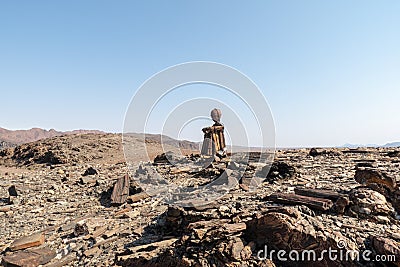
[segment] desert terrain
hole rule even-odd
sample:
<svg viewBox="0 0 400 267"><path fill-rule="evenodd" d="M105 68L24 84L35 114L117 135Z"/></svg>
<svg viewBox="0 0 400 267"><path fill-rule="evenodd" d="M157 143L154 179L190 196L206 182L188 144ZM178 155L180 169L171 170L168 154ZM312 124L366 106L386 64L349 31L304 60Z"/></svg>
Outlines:
<svg viewBox="0 0 400 267"><path fill-rule="evenodd" d="M160 155L162 151L158 138L146 140L152 161L140 163L133 175L127 169L122 149L121 134L90 133L58 136L0 149L0 254L2 266L232 266L400 266L400 169L400 148L363 148L285 149L277 150L270 171L254 159L258 154L253 152L248 163L231 161L232 156L215 161L207 168L198 173L191 171L198 158L195 144L187 143L180 145L187 157L174 166L169 163L166 155ZM135 181L135 177L151 175L153 168L170 180L179 183L211 181L224 172L234 175L240 169L244 174L223 197L205 206L180 207L163 203L158 196L148 196ZM312 249L318 252L331 248L372 252L371 258L377 255L395 255L394 260L383 262L368 262L362 259L309 261L280 260L275 254L270 258L259 258L260 252L266 247L273 249L302 251ZM250 188L249 179L254 176L263 180L255 191Z"/></svg>

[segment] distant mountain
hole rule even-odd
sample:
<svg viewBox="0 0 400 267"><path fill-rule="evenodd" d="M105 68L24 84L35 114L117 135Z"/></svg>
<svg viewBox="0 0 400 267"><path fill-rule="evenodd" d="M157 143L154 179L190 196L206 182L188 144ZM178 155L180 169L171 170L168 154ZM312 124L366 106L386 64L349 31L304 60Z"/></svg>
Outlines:
<svg viewBox="0 0 400 267"><path fill-rule="evenodd" d="M367 147L400 147L400 142L392 142L383 145L371 144L349 144L347 143L339 147L342 148L350 148Z"/></svg>
<svg viewBox="0 0 400 267"><path fill-rule="evenodd" d="M379 145L375 144L351 144L347 143L339 147L342 148L352 148L367 147L379 147Z"/></svg>
<svg viewBox="0 0 400 267"><path fill-rule="evenodd" d="M400 147L400 142L390 142L392 143L388 143L384 145L382 146L384 147Z"/></svg>
<svg viewBox="0 0 400 267"><path fill-rule="evenodd" d="M33 128L29 130L11 130L5 129L0 127L0 143L4 144L4 147L26 143L32 142L53 137L58 136L76 134L80 134L95 133L100 134L105 132L95 130L76 130L63 132L61 131L57 131L53 129L47 130L39 128Z"/></svg>

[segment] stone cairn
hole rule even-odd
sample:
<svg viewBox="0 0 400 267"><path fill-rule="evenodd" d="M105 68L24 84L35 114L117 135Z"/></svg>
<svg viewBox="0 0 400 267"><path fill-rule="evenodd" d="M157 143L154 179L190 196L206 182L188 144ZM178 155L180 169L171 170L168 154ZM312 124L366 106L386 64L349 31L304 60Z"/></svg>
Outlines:
<svg viewBox="0 0 400 267"><path fill-rule="evenodd" d="M224 132L224 127L220 121L222 114L221 110L215 108L211 112L211 117L214 122L214 125L210 127L206 127L202 129L204 135L204 139L202 147L201 154L205 156L211 156L226 157L226 148Z"/></svg>

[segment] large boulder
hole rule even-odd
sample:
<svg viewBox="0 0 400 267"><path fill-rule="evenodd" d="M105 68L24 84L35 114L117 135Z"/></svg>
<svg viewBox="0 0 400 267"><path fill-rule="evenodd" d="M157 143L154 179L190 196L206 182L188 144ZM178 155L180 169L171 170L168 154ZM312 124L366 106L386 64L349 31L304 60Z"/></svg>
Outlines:
<svg viewBox="0 0 400 267"><path fill-rule="evenodd" d="M368 188L360 187L362 188L356 188L350 191L349 195L351 203L350 207L350 211L355 213L362 217L367 217L370 215L382 215L386 216L391 214L392 208L389 202L388 204L385 196L378 192Z"/></svg>
<svg viewBox="0 0 400 267"><path fill-rule="evenodd" d="M378 188L383 188L389 191L390 192L392 192L396 190L396 180L395 178L388 175L384 172L374 169L357 169L354 177L357 182L361 184L369 187L377 191L382 191ZM383 193L385 192L380 192Z"/></svg>
<svg viewBox="0 0 400 267"><path fill-rule="evenodd" d="M351 241L338 232L334 232L330 229L326 229L321 223L312 217L301 213L295 208L289 208L279 208L270 210L264 213L258 214L251 220L247 222L247 228L245 237L249 241L254 241L259 250L266 248L277 250L284 250L287 254L291 251L296 251L301 254L304 251L313 250L317 255L321 255L322 251L332 249L357 250L357 246ZM289 266L317 266L314 264L318 263L318 266L344 266L338 261L332 261L327 258L322 261L318 262L312 260L287 262L280 262L281 264ZM349 261L343 265L352 267L353 263ZM347 245L344 248L339 245L344 243Z"/></svg>
<svg viewBox="0 0 400 267"><path fill-rule="evenodd" d="M281 161L275 161L271 166L269 169L269 165L264 166L261 170L261 171L256 174L261 177L266 177L266 180L271 183L278 180L283 179L288 179L293 177L296 173L296 169L292 166L285 162Z"/></svg>

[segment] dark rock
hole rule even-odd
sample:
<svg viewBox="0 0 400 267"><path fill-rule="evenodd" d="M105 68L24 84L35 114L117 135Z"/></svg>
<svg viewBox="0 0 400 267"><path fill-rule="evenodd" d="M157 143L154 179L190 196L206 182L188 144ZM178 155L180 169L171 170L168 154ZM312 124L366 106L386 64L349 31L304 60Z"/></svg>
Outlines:
<svg viewBox="0 0 400 267"><path fill-rule="evenodd" d="M167 157L166 153L161 153L163 154L158 155L155 157L153 162L156 164L162 164L169 163L169 161Z"/></svg>
<svg viewBox="0 0 400 267"><path fill-rule="evenodd" d="M9 187L8 190L9 196L13 197L17 197L18 195L15 185L13 185Z"/></svg>
<svg viewBox="0 0 400 267"><path fill-rule="evenodd" d="M296 172L296 169L292 166L284 162L280 161L275 161L270 168L268 168L269 166L268 165L264 166L260 172L257 174L262 177L266 175L266 179L268 181L271 183L278 180L283 179L290 178L294 176ZM266 173L269 169L268 175L267 176Z"/></svg>
<svg viewBox="0 0 400 267"><path fill-rule="evenodd" d="M92 167L89 167L89 168L85 170L84 174L82 174L82 176L95 175L99 174L98 173L97 170Z"/></svg>
<svg viewBox="0 0 400 267"><path fill-rule="evenodd" d="M184 156L180 155L177 154L171 151L167 151L169 152L166 152L156 156L154 160L154 164L171 164L182 163L187 162L187 160Z"/></svg>
<svg viewBox="0 0 400 267"><path fill-rule="evenodd" d="M76 237L84 235L88 235L89 234L89 230L87 224L83 222L84 223L77 223L75 226L74 230L74 234Z"/></svg>
<svg viewBox="0 0 400 267"><path fill-rule="evenodd" d="M340 214L344 214L347 207L349 206L350 202L349 198L346 196L342 196L338 198L334 204L333 208L332 208L336 213Z"/></svg>
<svg viewBox="0 0 400 267"><path fill-rule="evenodd" d="M319 151L315 148L311 148L309 152L309 155L313 157L324 155L330 156L328 155L335 156L339 156L340 154L340 152L333 150L323 150Z"/></svg>
<svg viewBox="0 0 400 267"><path fill-rule="evenodd" d="M314 148L311 148L309 154L309 155L313 157L321 155L321 153L316 150L318 149Z"/></svg>
<svg viewBox="0 0 400 267"><path fill-rule="evenodd" d="M390 151L392 152L388 152L386 155L386 156L393 157L400 157L400 151Z"/></svg>
<svg viewBox="0 0 400 267"><path fill-rule="evenodd" d="M139 175L143 175L147 174L147 169L145 168L141 165L140 164L138 168L135 172L135 177L139 177Z"/></svg>
<svg viewBox="0 0 400 267"><path fill-rule="evenodd" d="M12 155L14 152L14 148L5 148L1 149L0 147L0 157L8 157L12 156Z"/></svg>
<svg viewBox="0 0 400 267"><path fill-rule="evenodd" d="M391 198L392 204L394 208L395 208L398 213L400 213L400 188L398 188L393 194Z"/></svg>
<svg viewBox="0 0 400 267"><path fill-rule="evenodd" d="M44 154L39 156L36 161L38 163L58 164L60 164L65 163L52 151L46 151Z"/></svg>
<svg viewBox="0 0 400 267"><path fill-rule="evenodd" d="M165 226L165 231L168 233L174 234L178 234L181 232L182 226L184 222L184 210L182 207L174 206L169 206L167 212L166 211Z"/></svg>

